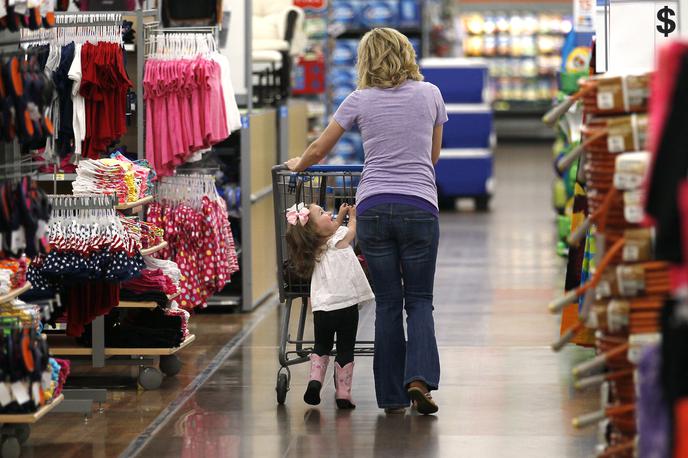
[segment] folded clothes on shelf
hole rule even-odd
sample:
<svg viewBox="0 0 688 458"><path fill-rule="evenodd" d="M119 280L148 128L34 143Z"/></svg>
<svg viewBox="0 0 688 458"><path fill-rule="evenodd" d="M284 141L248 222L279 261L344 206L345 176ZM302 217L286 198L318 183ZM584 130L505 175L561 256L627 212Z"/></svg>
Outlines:
<svg viewBox="0 0 688 458"><path fill-rule="evenodd" d="M125 316L116 310L105 318L105 346L112 348L169 348L178 347L184 341L186 324L183 315L168 315L160 308L150 310L144 309L129 313ZM79 341L82 345L91 346L91 330L89 326Z"/></svg>
<svg viewBox="0 0 688 458"><path fill-rule="evenodd" d="M147 196L151 195L153 187L152 181L155 175L145 161L132 161L118 151L109 158L94 160L82 160L76 170L77 178L72 184L74 195L89 194L116 194L119 204L135 202Z"/></svg>
<svg viewBox="0 0 688 458"><path fill-rule="evenodd" d="M148 269L152 269L154 270L158 269L162 271L165 275L169 277L176 286L178 286L181 279L181 272L176 262L170 260L160 259L155 258L151 256L144 256L144 261Z"/></svg>
<svg viewBox="0 0 688 458"><path fill-rule="evenodd" d="M171 279L163 273L162 269L151 270L153 269L146 269L142 271L140 276L136 278L123 283L121 285L123 289L136 293L144 293L152 291L160 291L169 296L177 293L177 287Z"/></svg>

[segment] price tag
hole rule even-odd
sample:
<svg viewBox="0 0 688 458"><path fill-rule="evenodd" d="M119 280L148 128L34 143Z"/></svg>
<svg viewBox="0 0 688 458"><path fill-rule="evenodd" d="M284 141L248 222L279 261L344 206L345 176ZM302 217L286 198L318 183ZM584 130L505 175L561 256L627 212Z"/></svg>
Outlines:
<svg viewBox="0 0 688 458"><path fill-rule="evenodd" d="M32 382L31 385L31 394L33 401L37 404L35 405L40 405L41 403L41 387L40 383L36 382Z"/></svg>
<svg viewBox="0 0 688 458"><path fill-rule="evenodd" d="M627 262L638 262L640 253L640 248L636 245L632 245L627 243L623 249L623 260Z"/></svg>
<svg viewBox="0 0 688 458"><path fill-rule="evenodd" d="M0 404L4 407L8 405L12 402L12 395L8 386L8 384L3 382L4 383L0 383Z"/></svg>
<svg viewBox="0 0 688 458"><path fill-rule="evenodd" d="M626 147L624 137L621 135L609 135L607 141L608 145L608 149L610 153L619 153L625 151Z"/></svg>
<svg viewBox="0 0 688 458"><path fill-rule="evenodd" d="M617 332L622 330L622 328L627 327L629 323L629 314L630 306L627 301L619 300L611 300L607 309L607 326L611 332Z"/></svg>
<svg viewBox="0 0 688 458"><path fill-rule="evenodd" d="M628 223L641 223L644 217L644 213L642 205L642 195L640 191L628 191L624 193L624 216Z"/></svg>
<svg viewBox="0 0 688 458"><path fill-rule="evenodd" d="M65 174L63 173L59 173L55 174L55 180L58 181L64 181L65 179Z"/></svg>
<svg viewBox="0 0 688 458"><path fill-rule="evenodd" d="M637 294L645 289L644 270L642 266L638 265L630 266L621 265L616 268L619 290L622 296L627 297L633 297L639 295Z"/></svg>
<svg viewBox="0 0 688 458"><path fill-rule="evenodd" d="M598 283L598 285L595 291L596 292L596 296L598 300L610 297L612 294L612 289L610 283L607 281L603 280Z"/></svg>
<svg viewBox="0 0 688 458"><path fill-rule="evenodd" d="M604 110L610 110L614 108L614 94L610 92L598 92L597 97L597 105L599 109Z"/></svg>
<svg viewBox="0 0 688 458"><path fill-rule="evenodd" d="M26 238L25 231L23 227L11 232L11 250L15 253L22 250L26 248Z"/></svg>
<svg viewBox="0 0 688 458"><path fill-rule="evenodd" d="M51 371L43 371L41 381L43 389L47 390L48 389L50 388L52 381L52 375Z"/></svg>
<svg viewBox="0 0 688 458"><path fill-rule="evenodd" d="M19 403L17 404L22 405L30 401L29 391L29 387L28 383L19 381L12 383L11 388L12 394L14 398Z"/></svg>

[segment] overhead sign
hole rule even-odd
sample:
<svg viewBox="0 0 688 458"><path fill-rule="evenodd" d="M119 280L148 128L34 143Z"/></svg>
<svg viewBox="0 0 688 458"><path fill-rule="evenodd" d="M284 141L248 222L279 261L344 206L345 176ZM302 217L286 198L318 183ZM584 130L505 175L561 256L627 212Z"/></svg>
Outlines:
<svg viewBox="0 0 688 458"><path fill-rule="evenodd" d="M573 3L574 18L573 29L577 32L587 33L596 31L595 30L596 0L574 0Z"/></svg>
<svg viewBox="0 0 688 458"><path fill-rule="evenodd" d="M607 37L607 58L608 66L607 71L612 72L646 71L654 68L657 50L669 41L680 38L681 30L679 1L673 0L666 1L648 0L642 1L610 0L608 16Z"/></svg>
<svg viewBox="0 0 688 458"><path fill-rule="evenodd" d="M321 10L327 6L327 0L294 0L293 3L294 5L302 8L307 9Z"/></svg>

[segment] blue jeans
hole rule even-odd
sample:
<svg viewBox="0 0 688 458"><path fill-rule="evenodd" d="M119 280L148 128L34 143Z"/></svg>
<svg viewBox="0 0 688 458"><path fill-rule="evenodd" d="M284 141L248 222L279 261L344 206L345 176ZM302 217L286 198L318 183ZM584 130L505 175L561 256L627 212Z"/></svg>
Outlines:
<svg viewBox="0 0 688 458"><path fill-rule="evenodd" d="M376 299L374 373L377 401L380 408L406 407L411 403L405 387L412 381L424 381L430 390L436 390L439 384L440 368L433 318L433 291L439 236L439 223L437 218L429 212L405 204L383 204L369 209L358 218L357 234L359 243L368 265ZM403 309L406 309L408 340L404 336Z"/></svg>

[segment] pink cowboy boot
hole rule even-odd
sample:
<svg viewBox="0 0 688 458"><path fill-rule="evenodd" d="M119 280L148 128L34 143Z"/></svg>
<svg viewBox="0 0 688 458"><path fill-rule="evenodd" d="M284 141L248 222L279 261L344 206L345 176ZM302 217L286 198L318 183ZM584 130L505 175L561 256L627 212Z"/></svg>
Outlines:
<svg viewBox="0 0 688 458"><path fill-rule="evenodd" d="M319 356L313 353L310 356L311 363L309 381L304 397L305 402L310 405L317 405L321 403L320 392L324 378L329 362L329 355Z"/></svg>
<svg viewBox="0 0 688 458"><path fill-rule="evenodd" d="M352 380L354 364L353 362L349 363L342 367L337 363L335 361L335 381L336 395L335 397L338 408L343 409L352 409L356 407L353 403L351 398Z"/></svg>

